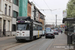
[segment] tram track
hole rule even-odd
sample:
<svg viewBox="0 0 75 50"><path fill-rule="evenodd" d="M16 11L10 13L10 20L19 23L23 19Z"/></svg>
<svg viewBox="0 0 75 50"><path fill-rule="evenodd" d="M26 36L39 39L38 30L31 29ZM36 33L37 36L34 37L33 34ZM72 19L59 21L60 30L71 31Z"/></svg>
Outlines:
<svg viewBox="0 0 75 50"><path fill-rule="evenodd" d="M18 44L14 43L12 46L5 48L4 50L11 50L11 48L17 47L16 46L19 46L21 48L23 45L24 44L24 46L28 45L35 42L35 41L29 43L26 43L26 44L25 43L17 43ZM40 39L41 41L38 42L30 46L23 50L30 50L36 47L40 44L44 43L44 42L47 42L47 40L46 39L42 40ZM18 48L14 49L15 50ZM46 50L48 50L47 48ZM40 50L40 49L37 49ZM48 48L50 47L50 46ZM52 42L52 41L51 41ZM22 46L21 45L22 45ZM12 50L13 50L13 49Z"/></svg>
<svg viewBox="0 0 75 50"><path fill-rule="evenodd" d="M45 39L41 41L25 49L23 50L33 50L35 48L37 49L35 50L40 50L40 43L41 45L44 44L46 41L46 43L50 41L50 42L49 46L53 40L52 39L47 41L46 39ZM38 49L37 48L38 46Z"/></svg>
<svg viewBox="0 0 75 50"><path fill-rule="evenodd" d="M3 47L14 44L15 43L9 43L1 45L0 46L1 47Z"/></svg>
<svg viewBox="0 0 75 50"><path fill-rule="evenodd" d="M54 40L51 39L38 39L38 40L35 40L31 42L26 42L26 43L12 43L12 44L8 44L6 45L7 47L4 47L4 49L1 50L18 50L19 49L19 50L23 50L24 49L24 50L32 50L36 48L36 50L40 50L43 49L43 47L45 47L46 50L49 50L54 41ZM47 45L47 43L49 43L49 45ZM46 44L47 46L45 47ZM40 45L41 45L41 48ZM10 45L8 46L8 45ZM39 47L37 48L37 47ZM44 44L45 43L45 44ZM43 46L44 45L44 46Z"/></svg>
<svg viewBox="0 0 75 50"><path fill-rule="evenodd" d="M26 50L30 49L43 42L46 41L45 39L41 41L25 49Z"/></svg>
<svg viewBox="0 0 75 50"><path fill-rule="evenodd" d="M49 45L47 46L46 50L49 50L50 48L53 44L56 41L54 39L51 39L47 41L46 39L43 41L40 42L27 48L27 49L24 50L33 50L34 48L36 48L36 50L41 50L41 48L39 44L44 44L44 46L42 45L41 46L43 46L43 49L45 47L45 44L44 43L46 43L46 45L47 45L47 43L49 43ZM38 49L37 49L38 46ZM50 43L49 42L50 42Z"/></svg>
<svg viewBox="0 0 75 50"><path fill-rule="evenodd" d="M43 46L43 49L45 47L45 44L47 45L47 43L49 43L49 45L47 46L46 50L49 50L51 46L53 45L53 43L54 43L55 39L50 39L50 40L45 39L45 40L38 43L27 48L27 49L24 50L33 50L34 48L36 48L36 50L41 50L42 47L40 47L40 44L41 44L41 46ZM44 46L42 44L44 44ZM44 44L44 43L46 43ZM39 47L37 48L37 47ZM50 43L49 43L50 42Z"/></svg>
<svg viewBox="0 0 75 50"><path fill-rule="evenodd" d="M8 50L17 46L21 46L22 45L23 46L23 44L25 45L27 45L32 43L36 41L30 42L29 43L18 43L17 44L15 43L13 45L10 45L8 47L6 47L3 49L2 50ZM30 47L26 48L26 50L32 46L33 46L37 44L40 42L36 43L30 46ZM42 41L44 41L43 39ZM41 39L40 39L41 40ZM41 42L41 41L40 41ZM16 49L15 49L16 50Z"/></svg>
<svg viewBox="0 0 75 50"><path fill-rule="evenodd" d="M15 43L13 44L3 48L2 50L8 50L10 48L20 45L24 44L22 43Z"/></svg>

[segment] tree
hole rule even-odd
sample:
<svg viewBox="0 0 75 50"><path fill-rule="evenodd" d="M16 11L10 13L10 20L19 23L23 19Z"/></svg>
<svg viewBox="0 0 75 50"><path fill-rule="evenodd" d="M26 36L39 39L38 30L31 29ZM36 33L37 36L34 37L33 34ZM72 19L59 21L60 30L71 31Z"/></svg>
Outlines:
<svg viewBox="0 0 75 50"><path fill-rule="evenodd" d="M69 0L68 4L67 5L67 17L75 17L75 0Z"/></svg>

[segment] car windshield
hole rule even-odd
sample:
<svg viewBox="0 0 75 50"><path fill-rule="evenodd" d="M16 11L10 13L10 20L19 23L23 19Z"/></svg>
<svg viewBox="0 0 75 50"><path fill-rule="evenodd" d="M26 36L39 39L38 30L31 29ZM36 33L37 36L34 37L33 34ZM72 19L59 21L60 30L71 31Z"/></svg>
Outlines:
<svg viewBox="0 0 75 50"><path fill-rule="evenodd" d="M17 30L29 30L30 29L29 24L25 23L26 24L17 24Z"/></svg>

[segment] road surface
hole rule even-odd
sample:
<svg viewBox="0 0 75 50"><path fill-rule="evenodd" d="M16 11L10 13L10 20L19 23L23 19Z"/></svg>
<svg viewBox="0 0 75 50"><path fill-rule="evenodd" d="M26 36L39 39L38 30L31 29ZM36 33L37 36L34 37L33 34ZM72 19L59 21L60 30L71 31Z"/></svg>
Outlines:
<svg viewBox="0 0 75 50"><path fill-rule="evenodd" d="M56 39L59 35L54 36L57 37L54 39L49 39L51 38L45 39L47 38L43 37L39 39L28 42L17 42L15 38L12 38L0 41L0 50L50 50L50 47L54 41Z"/></svg>

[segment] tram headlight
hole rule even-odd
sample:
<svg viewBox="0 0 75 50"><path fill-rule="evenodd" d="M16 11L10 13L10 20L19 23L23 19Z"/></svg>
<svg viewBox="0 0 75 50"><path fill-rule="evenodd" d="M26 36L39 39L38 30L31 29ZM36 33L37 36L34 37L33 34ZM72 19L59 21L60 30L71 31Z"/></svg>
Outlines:
<svg viewBox="0 0 75 50"><path fill-rule="evenodd" d="M19 33L18 31L17 33Z"/></svg>
<svg viewBox="0 0 75 50"><path fill-rule="evenodd" d="M24 34L23 35L24 37Z"/></svg>
<svg viewBox="0 0 75 50"><path fill-rule="evenodd" d="M24 33L26 32L21 32Z"/></svg>
<svg viewBox="0 0 75 50"><path fill-rule="evenodd" d="M18 37L18 34L17 35Z"/></svg>

